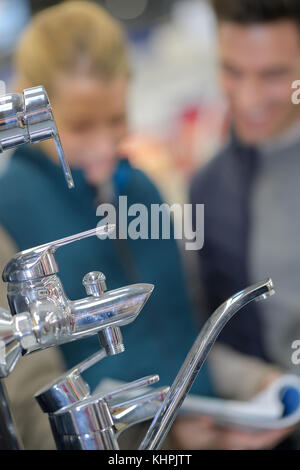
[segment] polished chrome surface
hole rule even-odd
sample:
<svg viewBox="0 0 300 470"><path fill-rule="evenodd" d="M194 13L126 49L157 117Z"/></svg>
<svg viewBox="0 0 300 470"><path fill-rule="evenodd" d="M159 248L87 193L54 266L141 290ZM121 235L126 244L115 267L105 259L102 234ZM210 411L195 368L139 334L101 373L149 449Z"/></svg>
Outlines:
<svg viewBox="0 0 300 470"><path fill-rule="evenodd" d="M10 410L4 382L0 380L0 450L19 450L23 448L22 444L17 432L13 417Z"/></svg>
<svg viewBox="0 0 300 470"><path fill-rule="evenodd" d="M10 259L4 268L2 276L4 282L16 282L29 281L42 278L57 273L59 269L54 256L57 249L67 245L92 236L102 236L111 234L115 229L115 225L104 225L106 226L96 228L70 236L23 251L18 253Z"/></svg>
<svg viewBox="0 0 300 470"><path fill-rule="evenodd" d="M264 282L256 284L241 291L225 302L219 307L207 321L189 352L164 401L157 413L143 441L140 446L140 450L154 450L160 447L177 415L182 404L187 394L190 390L209 352L221 331L230 319L243 307L251 301L264 299L275 293L274 288L271 278Z"/></svg>
<svg viewBox="0 0 300 470"><path fill-rule="evenodd" d="M85 436L95 434L93 433L101 434L101 439L103 447L99 450L104 450L119 449L116 434L114 428L114 424L108 404L104 397L97 397L85 400L76 406L69 407L67 411L62 410L50 415L49 414L49 419L54 438L57 445L58 449L63 449L63 436Z"/></svg>
<svg viewBox="0 0 300 470"><path fill-rule="evenodd" d="M102 342L107 354L117 354L124 350L122 336L118 328L132 322L140 312L151 294L154 287L149 284L135 284L74 301L69 299L66 295L62 284L57 274L58 268L55 258L55 253L58 248L82 239L96 235L102 236L111 233L116 226L107 225L71 236L18 253L8 262L3 272L3 279L7 284L7 296L10 309L13 317L0 312L0 338L7 346L2 368L0 363L0 376L6 376L12 369L20 352L24 354L58 345L92 335L105 330ZM89 280L93 272L83 279Z"/></svg>
<svg viewBox="0 0 300 470"><path fill-rule="evenodd" d="M111 440L108 440L106 434L100 431L85 435L57 436L55 440L56 445L58 450L112 450L112 445ZM115 440L113 443L113 450L119 450L118 444L115 435L113 434Z"/></svg>
<svg viewBox="0 0 300 470"><path fill-rule="evenodd" d="M100 297L90 297L76 301L70 303L71 307L72 325L72 336L74 340L79 337L83 337L99 331L105 328L110 327L123 326L131 322L135 319L142 309L152 292L154 287L150 284L135 284L107 292ZM62 336L62 339L65 343L65 339Z"/></svg>
<svg viewBox="0 0 300 470"><path fill-rule="evenodd" d="M147 421L155 416L155 415L165 398L169 390L169 387L163 387L156 389L152 392L147 393L139 397L133 398L118 404L111 405L114 423L118 436L129 427L141 422Z"/></svg>
<svg viewBox="0 0 300 470"><path fill-rule="evenodd" d="M24 100L23 95L14 93L12 94L8 94L0 97L0 153L8 149L14 148L19 145L24 144L30 141L29 133L25 123L24 112Z"/></svg>
<svg viewBox="0 0 300 470"><path fill-rule="evenodd" d="M107 353L107 355L115 355L119 354L125 350L123 339L121 331L119 327L109 327L97 333L100 343ZM87 295L95 297L100 297L107 289L106 282L106 278L103 272L94 271L89 273L84 276L83 280L83 284L86 290Z"/></svg>
<svg viewBox="0 0 300 470"><path fill-rule="evenodd" d="M117 438L113 431L110 428L108 432L100 431L89 434L69 436L57 436L57 440L55 442L58 450L119 450Z"/></svg>
<svg viewBox="0 0 300 470"><path fill-rule="evenodd" d="M70 301L66 296L58 276L49 276L37 282L21 283L16 292L12 290L15 286L11 285L8 293L11 309L15 314L12 318L8 338L6 330L0 332L7 342L15 345L14 338L18 340L25 354L38 350L62 344L95 334L104 329L123 326L132 322L138 316L153 290L153 285L147 284L136 284L107 292L100 297L89 297L75 301ZM27 312L21 314L26 308Z"/></svg>
<svg viewBox="0 0 300 470"><path fill-rule="evenodd" d="M155 414L164 400L169 389L169 387L163 387L145 395L114 405L109 404L111 414L113 419L115 436L118 439L122 432L134 425L151 419ZM63 450L107 450L108 448L102 436L102 432L98 431L81 434L70 435L57 433L55 429L55 425L53 422L52 426L53 432L58 449Z"/></svg>
<svg viewBox="0 0 300 470"><path fill-rule="evenodd" d="M47 139L54 139L67 184L69 188L73 188L74 184L69 166L66 160L53 114L49 99L43 86L38 86L24 90L22 95L17 93L9 94L0 97L0 152L11 149L23 144L40 142Z"/></svg>
<svg viewBox="0 0 300 470"><path fill-rule="evenodd" d="M109 356L116 355L122 353L125 349L122 333L120 327L108 327L103 330L99 331L98 336L101 345L106 351Z"/></svg>
<svg viewBox="0 0 300 470"><path fill-rule="evenodd" d="M167 393L168 387L161 388L138 396L132 396L132 393L137 391L158 381L160 377L153 375L124 385L106 394L95 394L70 406L64 408L54 413L49 413L49 419L56 444L59 449L95 449L99 450L110 449L101 436L104 430L107 432L110 429L114 434L116 441L118 436L127 428L137 423L151 419L155 414Z"/></svg>
<svg viewBox="0 0 300 470"><path fill-rule="evenodd" d="M9 375L20 357L22 353L22 348L18 338L15 334L15 330L13 318L11 314L4 309L0 308L0 339L1 343L0 366L0 377L5 377Z"/></svg>
<svg viewBox="0 0 300 470"><path fill-rule="evenodd" d="M90 389L88 385L81 376L80 374L106 357L108 356L104 350L101 350L79 364L45 386L37 392L36 391L35 397L43 412L48 413L53 413L61 409L86 398L90 397Z"/></svg>
<svg viewBox="0 0 300 470"><path fill-rule="evenodd" d="M101 272L95 271L89 273L85 275L82 282L86 290L87 295L96 296L96 297L101 295L107 290L106 281L106 276Z"/></svg>
<svg viewBox="0 0 300 470"><path fill-rule="evenodd" d="M115 401L125 393L129 391L136 391L146 386L148 386L159 380L159 376L151 376L126 384L126 386L116 390L109 394L104 394L100 392L60 410L59 410L51 415L51 420L55 425L56 433L63 435L87 434L100 431L104 428L103 422L107 424L107 416L105 411L103 419L102 415L103 409L99 409L99 404L104 402L109 403L110 400L114 400L114 407L117 408Z"/></svg>
<svg viewBox="0 0 300 470"><path fill-rule="evenodd" d="M132 393L137 391L145 387L150 386L154 384L159 381L159 377L157 374L153 375L152 375L121 385L109 392L104 393L107 400L113 400L117 397L127 396L128 393Z"/></svg>
<svg viewBox="0 0 300 470"><path fill-rule="evenodd" d="M150 407L153 407L157 399L161 401L162 390L158 398L157 398L158 390L145 401L142 396L135 406L136 411L133 410L132 396L127 395L134 393L140 389L153 384L160 379L157 375L150 376L124 385L116 389L104 394L97 394L92 398L88 384L81 378L81 373L98 362L107 357L106 352L102 350L85 360L35 393L35 397L43 412L47 413L50 415L62 409L66 411L70 410L70 406L75 404L77 406L87 404L89 405L91 400L95 401L105 399L111 403L113 412L116 416L116 420L119 424L118 429L123 429L124 419L125 415L128 416L128 423L134 423L134 419L140 419L146 413L148 417ZM128 406L126 405L126 414L123 413L124 409L119 405L114 404L116 401L120 401L120 397L128 397ZM147 404L148 408L144 412L140 409L143 403ZM49 416L53 428L56 418ZM92 399L87 401L88 398Z"/></svg>

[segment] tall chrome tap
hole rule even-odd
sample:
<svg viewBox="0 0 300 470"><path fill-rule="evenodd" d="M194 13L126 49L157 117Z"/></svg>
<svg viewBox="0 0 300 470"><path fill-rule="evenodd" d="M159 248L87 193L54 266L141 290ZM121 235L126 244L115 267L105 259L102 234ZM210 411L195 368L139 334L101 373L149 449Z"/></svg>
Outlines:
<svg viewBox="0 0 300 470"><path fill-rule="evenodd" d="M272 280L269 279L264 282L258 283L243 290L236 294L221 305L206 322L189 352L165 399L154 418L146 435L140 446L140 450L154 450L160 448L171 426L175 419L186 396L190 390L208 354L221 331L230 319L242 308L250 302L254 300L259 301L267 298L275 293Z"/></svg>
<svg viewBox="0 0 300 470"><path fill-rule="evenodd" d="M0 337L3 347L3 355L0 364L0 377L5 377L10 373L21 354L26 354L42 349L72 341L98 333L103 333L102 342L108 355L117 354L124 350L123 342L119 327L132 322L140 312L151 294L154 287L149 284L136 284L105 292L98 291L97 295L90 295L85 298L73 301L66 296L62 283L58 276L59 269L55 257L55 253L58 248L90 236L103 236L114 230L114 226L107 225L65 238L18 253L6 265L3 272L3 281L7 283L7 295L11 313L3 312L0 316ZM89 273L84 279L84 284L88 293L92 291L92 283L102 280L101 273Z"/></svg>
<svg viewBox="0 0 300 470"><path fill-rule="evenodd" d="M63 170L68 187L73 188L74 184L69 166L66 160L51 106L48 96L43 86L39 86L31 88L25 89L22 94L13 93L0 96L0 153L6 150L11 149L23 144L30 143L37 143L44 140L50 139L54 139L56 147Z"/></svg>

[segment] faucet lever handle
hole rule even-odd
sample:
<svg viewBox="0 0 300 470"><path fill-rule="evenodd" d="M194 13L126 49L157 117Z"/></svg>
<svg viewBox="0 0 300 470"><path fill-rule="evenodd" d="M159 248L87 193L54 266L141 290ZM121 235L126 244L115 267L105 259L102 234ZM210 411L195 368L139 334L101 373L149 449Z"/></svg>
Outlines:
<svg viewBox="0 0 300 470"><path fill-rule="evenodd" d="M24 110L24 121L26 124L30 143L35 143L46 139L53 138L55 143L66 181L69 189L74 188L74 183L69 165L66 159L54 117L53 112L47 93L43 86L37 86L23 90Z"/></svg>
<svg viewBox="0 0 300 470"><path fill-rule="evenodd" d="M161 387L159 388L153 389L142 395L133 398L131 397L126 397L120 404L120 402L113 404L108 403L110 408L115 428L117 432L117 437L119 437L121 433L131 426L144 421L147 421L153 417L163 402L169 390L169 387Z"/></svg>
<svg viewBox="0 0 300 470"><path fill-rule="evenodd" d="M109 401L128 392L131 392L139 390L145 387L150 386L159 381L159 375L156 374L154 375L147 376L145 377L125 384L111 391L112 392L105 393L105 398L108 402Z"/></svg>
<svg viewBox="0 0 300 470"><path fill-rule="evenodd" d="M20 282L37 279L57 273L59 269L54 256L56 250L61 247L86 238L97 235L99 237L107 236L109 234L114 231L116 225L108 224L90 230L73 235L48 243L20 252L15 255L6 265L3 271L2 277L4 282Z"/></svg>
<svg viewBox="0 0 300 470"><path fill-rule="evenodd" d="M107 224L102 226L94 228L90 230L72 235L49 243L36 248L37 249L41 249L49 247L51 249L56 251L60 247L76 242L89 237L96 236L100 237L105 236L111 233L115 230L115 224Z"/></svg>

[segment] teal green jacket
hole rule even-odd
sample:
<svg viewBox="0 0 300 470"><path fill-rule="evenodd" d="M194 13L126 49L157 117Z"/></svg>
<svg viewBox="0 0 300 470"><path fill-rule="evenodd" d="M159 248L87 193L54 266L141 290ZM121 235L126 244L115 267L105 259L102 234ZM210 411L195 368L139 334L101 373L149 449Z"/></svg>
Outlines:
<svg viewBox="0 0 300 470"><path fill-rule="evenodd" d="M126 381L134 380L153 373L159 373L161 385L171 384L197 334L191 306L187 294L178 249L174 239L166 240L101 240L94 237L61 248L56 255L60 269L59 275L69 298L73 300L87 296L81 281L86 272L100 270L106 275L108 289L113 289L133 283L151 283L155 285L155 290L137 319L122 329L126 351L118 356L107 358L87 371L84 376L93 391L102 378L108 377ZM61 169L36 147L26 146L16 150L5 173L0 180L0 222L21 251L22 250L96 227L100 220L96 215L97 201L97 190L86 182L81 171L73 170L75 189L67 189ZM140 202L150 208L150 204L161 204L162 200L156 188L142 172L131 167L127 161L121 161L114 177L115 199L116 207L120 195L127 196L129 205ZM68 369L100 348L97 336L63 345L61 349ZM194 386L193 393L212 395L212 388L208 370L204 366Z"/></svg>

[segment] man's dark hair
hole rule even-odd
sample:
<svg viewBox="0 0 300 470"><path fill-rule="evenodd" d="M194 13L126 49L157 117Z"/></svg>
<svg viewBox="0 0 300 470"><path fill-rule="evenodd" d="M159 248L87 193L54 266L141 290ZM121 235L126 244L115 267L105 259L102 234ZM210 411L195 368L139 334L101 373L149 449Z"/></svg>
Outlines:
<svg viewBox="0 0 300 470"><path fill-rule="evenodd" d="M211 0L211 3L215 11L219 21L230 21L244 25L248 25L258 23L268 23L283 20L293 20L300 26L300 0Z"/></svg>

